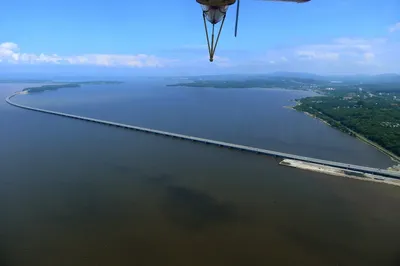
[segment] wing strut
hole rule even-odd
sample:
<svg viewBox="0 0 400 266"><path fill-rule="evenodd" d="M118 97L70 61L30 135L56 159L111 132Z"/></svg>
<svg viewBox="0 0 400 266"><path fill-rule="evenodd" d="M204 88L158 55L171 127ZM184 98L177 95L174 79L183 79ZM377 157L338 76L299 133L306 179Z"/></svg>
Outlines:
<svg viewBox="0 0 400 266"><path fill-rule="evenodd" d="M237 37L238 24L239 16L239 12L240 8L239 10L240 4L240 0L237 0L237 6L236 15L235 30L235 37Z"/></svg>
<svg viewBox="0 0 400 266"><path fill-rule="evenodd" d="M212 23L212 29L211 40L211 44L210 41L208 31L206 16L205 12L203 10L203 17L205 29L206 37L208 46L209 54L210 57L209 58L210 62L213 62L214 58L214 55L216 50L220 35L221 34L224 23L226 17L226 13L224 13L220 27L218 33L216 40L214 36L215 30L215 25L216 24Z"/></svg>

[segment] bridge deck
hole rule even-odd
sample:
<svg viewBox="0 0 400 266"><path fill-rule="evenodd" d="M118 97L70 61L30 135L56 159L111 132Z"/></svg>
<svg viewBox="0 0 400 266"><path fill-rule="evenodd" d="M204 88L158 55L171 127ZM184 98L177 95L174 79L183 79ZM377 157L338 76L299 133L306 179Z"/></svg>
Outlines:
<svg viewBox="0 0 400 266"><path fill-rule="evenodd" d="M307 162L315 163L323 165L336 167L349 170L364 172L364 173L377 174L384 176L400 179L400 173L393 171L349 164L325 160L279 152L247 146L218 141L185 135L158 130L135 126L119 123L70 114L26 106L15 103L10 100L18 94L16 93L6 98L6 102L14 106L25 109L71 118L92 122L134 130L166 136L181 139L187 140L224 147L261 154L271 156L287 159L292 159Z"/></svg>

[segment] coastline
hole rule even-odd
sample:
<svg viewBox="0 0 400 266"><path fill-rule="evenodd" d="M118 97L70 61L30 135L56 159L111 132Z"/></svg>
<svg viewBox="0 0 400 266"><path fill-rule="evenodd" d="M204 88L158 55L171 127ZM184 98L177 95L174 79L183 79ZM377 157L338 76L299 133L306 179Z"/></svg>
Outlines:
<svg viewBox="0 0 400 266"><path fill-rule="evenodd" d="M400 186L400 180L387 177L379 176L381 175L376 175L368 174L356 171L346 170L334 167L317 164L305 162L289 159L283 159L279 164L283 166L291 167L304 170L309 171L317 172L333 176L342 177L363 181L380 183L389 185Z"/></svg>
<svg viewBox="0 0 400 266"><path fill-rule="evenodd" d="M356 132L341 124L348 132L352 133L351 137L352 136L365 143L369 145L374 147L374 148L388 156L392 161L396 163L396 164L389 168L393 170L394 171L400 171L400 157L376 143L368 139L360 133ZM303 113L312 118L317 119L327 125L344 133L343 131L330 124L330 123L318 116L307 112L296 109L297 106L301 105L300 101L293 100L296 104L293 106L285 106L285 108L287 108ZM340 123L339 121L334 120L335 122ZM397 168L398 170L395 169Z"/></svg>
<svg viewBox="0 0 400 266"><path fill-rule="evenodd" d="M262 149L249 146L245 146L236 144L201 138L193 136L179 134L171 132L162 131L155 129L147 128L112 122L113 121L101 120L92 118L54 111L27 106L15 103L10 99L21 93L16 92L6 98L6 102L11 105L24 109L61 116L84 121L113 126L130 130L138 131L160 135L199 143L216 145L217 146L232 149L270 156L277 158L281 158L307 162L321 165L328 166L371 174L388 177L393 177L400 180L400 172L387 170L379 168L373 168L366 166L347 164L333 161L323 160L315 158L307 157L275 151Z"/></svg>
<svg viewBox="0 0 400 266"><path fill-rule="evenodd" d="M66 88L75 88L80 87L83 85L95 85L116 84L120 84L124 82L118 81L84 81L82 82L52 82L52 83L39 86L29 87L23 89L19 94L23 94L23 93L27 94L44 92L45 91L49 91L61 89Z"/></svg>

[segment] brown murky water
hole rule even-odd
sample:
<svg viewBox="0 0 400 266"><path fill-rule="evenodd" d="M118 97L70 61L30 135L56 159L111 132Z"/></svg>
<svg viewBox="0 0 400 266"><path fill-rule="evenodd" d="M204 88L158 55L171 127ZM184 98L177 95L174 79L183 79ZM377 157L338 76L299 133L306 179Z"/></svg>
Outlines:
<svg viewBox="0 0 400 266"><path fill-rule="evenodd" d="M0 266L29 265L273 265L400 265L400 188L391 186L328 176L280 166L271 158L118 129L2 106L0 117L1 128L0 165Z"/></svg>

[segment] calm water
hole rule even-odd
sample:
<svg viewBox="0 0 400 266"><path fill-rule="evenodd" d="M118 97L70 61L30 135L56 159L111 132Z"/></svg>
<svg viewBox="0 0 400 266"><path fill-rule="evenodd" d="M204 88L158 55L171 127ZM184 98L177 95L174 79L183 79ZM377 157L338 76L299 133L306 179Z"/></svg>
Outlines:
<svg viewBox="0 0 400 266"><path fill-rule="evenodd" d="M280 166L271 158L114 128L18 109L0 102L0 157L0 265L285 265L400 265L400 188L328 176ZM370 147L304 115L281 107L290 104L289 100L301 96L300 92L249 90L230 90L167 88L160 85L127 84L117 87L88 86L75 91L68 90L18 97L18 102L84 115L166 130L300 154L381 167L392 164L387 158ZM16 89L16 85L1 85L0 92L2 98Z"/></svg>
<svg viewBox="0 0 400 266"><path fill-rule="evenodd" d="M282 107L293 104L292 99L313 95L309 92L254 89L250 90L240 89L211 89L166 87L160 84L142 82L109 86L88 86L77 89L67 89L20 97L15 100L28 105L59 111L167 131L229 142L324 159L369 166L386 168L394 164L389 158L372 147L327 126L316 119L312 119L304 114Z"/></svg>

